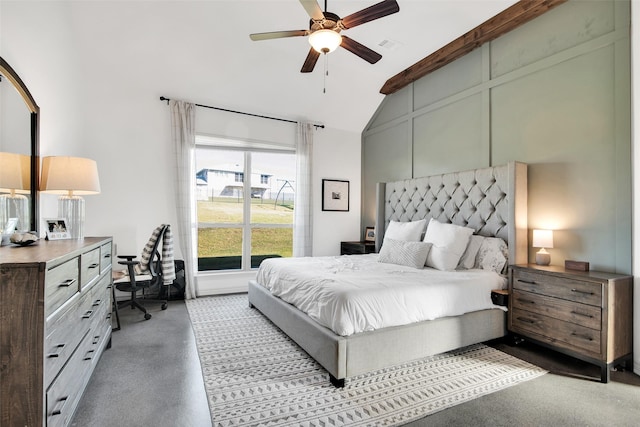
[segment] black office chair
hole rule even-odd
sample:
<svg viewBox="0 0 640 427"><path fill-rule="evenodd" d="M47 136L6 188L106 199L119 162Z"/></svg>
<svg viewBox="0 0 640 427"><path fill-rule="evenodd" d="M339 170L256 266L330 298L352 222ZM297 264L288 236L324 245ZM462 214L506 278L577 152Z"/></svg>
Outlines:
<svg viewBox="0 0 640 427"><path fill-rule="evenodd" d="M143 312L145 320L149 320L152 316L142 304L142 301L147 302L160 302L162 311L167 308L168 299L149 298L145 295L145 291L150 288L154 288L161 289L163 285L162 266L162 261L158 248L160 243L165 237L169 225L162 225L159 234L152 247L149 261L148 270L141 273L137 273L135 267L141 261L134 260L137 256L127 255L120 255L117 257L125 261L118 261L119 264L127 266L128 275L114 281L115 288L124 292L129 292L131 296L129 300L118 301L117 306L129 306L133 309L137 308ZM143 292L141 298L137 295L139 291Z"/></svg>

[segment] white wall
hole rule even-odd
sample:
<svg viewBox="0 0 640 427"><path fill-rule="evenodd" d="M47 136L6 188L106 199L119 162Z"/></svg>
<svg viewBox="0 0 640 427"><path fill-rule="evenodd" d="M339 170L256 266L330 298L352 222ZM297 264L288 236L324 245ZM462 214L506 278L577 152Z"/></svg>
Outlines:
<svg viewBox="0 0 640 427"><path fill-rule="evenodd" d="M161 95L202 103L191 91L188 79L163 74L162 59L172 60L161 55L165 40L159 39L156 45L138 46L133 39L126 45L114 45L111 32L94 31L90 37L86 37L87 26L100 21L99 11L71 2L0 2L0 54L20 75L41 108L41 155L68 155L93 158L98 164L102 193L86 197L86 235L113 236L119 254L139 254L155 226L161 223L176 224L176 214L174 206L173 149L170 142L170 115L166 103L158 101ZM314 188L315 193L314 255L339 254L339 241L360 238L360 134L328 128L316 132L314 148ZM347 213L321 212L319 191L322 177L351 180L351 211ZM43 195L41 206L41 218L54 217L58 214L55 196ZM238 116L234 126L250 129L252 120ZM219 99L213 104L224 107L233 106L233 99ZM176 241L176 255L180 258L179 241ZM252 113L251 104L241 109ZM115 11L106 3L107 12Z"/></svg>

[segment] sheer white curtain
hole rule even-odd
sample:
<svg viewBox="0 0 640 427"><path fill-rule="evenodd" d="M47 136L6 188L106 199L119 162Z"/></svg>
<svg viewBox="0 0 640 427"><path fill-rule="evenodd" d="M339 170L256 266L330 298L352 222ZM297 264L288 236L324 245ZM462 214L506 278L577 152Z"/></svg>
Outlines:
<svg viewBox="0 0 640 427"><path fill-rule="evenodd" d="M297 257L312 256L312 222L313 216L311 187L312 189L312 162L313 140L313 125L309 123L299 122L297 126L296 145L296 184L294 216L293 241L293 256Z"/></svg>
<svg viewBox="0 0 640 427"><path fill-rule="evenodd" d="M178 239L185 263L185 274L186 280L185 299L191 299L197 297L197 280L196 276L197 254L194 249L197 236L197 223L194 188L195 166L195 104L182 101L170 100L172 138L175 153L176 165L176 179L177 199L176 206L178 219L177 230Z"/></svg>

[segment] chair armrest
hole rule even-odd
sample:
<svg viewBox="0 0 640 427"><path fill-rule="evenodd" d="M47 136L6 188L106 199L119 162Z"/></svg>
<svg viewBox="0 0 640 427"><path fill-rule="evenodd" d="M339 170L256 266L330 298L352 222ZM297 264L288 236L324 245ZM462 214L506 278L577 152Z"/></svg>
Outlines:
<svg viewBox="0 0 640 427"><path fill-rule="evenodd" d="M138 264L141 262L137 261L128 260L126 261L118 261L118 264L130 266L133 266Z"/></svg>
<svg viewBox="0 0 640 427"><path fill-rule="evenodd" d="M118 255L117 257L121 259L126 259L130 261L137 257L138 256L132 255Z"/></svg>

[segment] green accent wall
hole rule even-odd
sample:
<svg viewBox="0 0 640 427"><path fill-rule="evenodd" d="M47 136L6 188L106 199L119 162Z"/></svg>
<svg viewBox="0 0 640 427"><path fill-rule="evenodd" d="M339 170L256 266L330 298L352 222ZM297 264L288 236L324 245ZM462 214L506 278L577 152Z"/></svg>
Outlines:
<svg viewBox="0 0 640 427"><path fill-rule="evenodd" d="M589 261L591 268L629 274L632 268L631 246L632 230L630 64L630 5L628 1L569 1L385 98L363 133L362 158L363 187L362 226L372 226L375 220L375 183L504 164L513 160L528 163L528 200L529 228L554 228L554 248L550 250L553 265L563 265L566 259ZM536 249L529 248L529 260L534 261Z"/></svg>

